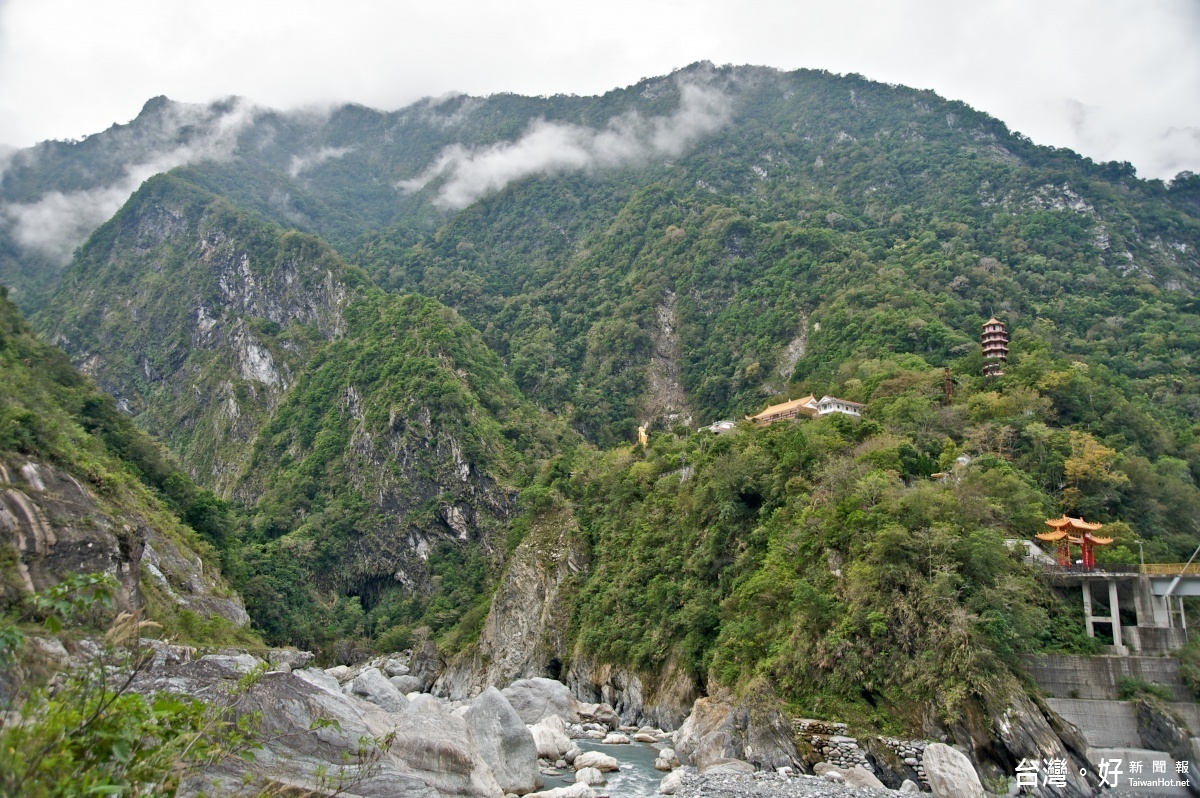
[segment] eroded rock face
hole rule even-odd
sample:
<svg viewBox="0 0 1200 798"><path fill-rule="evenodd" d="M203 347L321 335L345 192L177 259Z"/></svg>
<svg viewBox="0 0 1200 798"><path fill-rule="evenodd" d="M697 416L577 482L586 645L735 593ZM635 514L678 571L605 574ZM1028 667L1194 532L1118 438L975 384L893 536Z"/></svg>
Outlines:
<svg viewBox="0 0 1200 798"><path fill-rule="evenodd" d="M131 610L142 606L146 593L204 616L218 615L240 626L249 620L239 597L225 587L217 572L206 567L201 558L182 541L182 528L171 534L141 518L111 509L74 476L53 466L35 461L13 459L0 462L0 536L10 539L19 556L18 574L25 592L45 589L72 573L104 573L115 577L121 586L117 598L120 609Z"/></svg>
<svg viewBox="0 0 1200 798"><path fill-rule="evenodd" d="M1189 787L1193 795L1200 793L1200 780L1200 738L1193 737L1187 726L1159 701L1140 697L1135 704L1137 727L1143 746L1152 750L1166 751L1178 762L1187 762Z"/></svg>
<svg viewBox="0 0 1200 798"><path fill-rule="evenodd" d="M510 563L495 592L477 647L455 660L439 678L434 692L454 698L463 698L476 694L489 685L506 685L517 679L537 677L559 678L559 665L566 656L566 626L570 617L561 588L570 575L586 569L587 562L577 523L569 509L547 511L535 521L529 533L513 553Z"/></svg>
<svg viewBox="0 0 1200 798"><path fill-rule="evenodd" d="M800 763L787 722L766 696L759 696L751 703L735 704L729 695L697 699L690 715L675 735L675 749L680 758L703 770L711 764L720 760L733 759L748 762L762 770L773 771L781 767L799 767Z"/></svg>
<svg viewBox="0 0 1200 798"><path fill-rule="evenodd" d="M467 719L447 711L434 700L420 711L392 712L335 689L336 679L318 671L266 673L239 703L239 711L261 713L264 747L250 764L234 757L193 780L188 793L203 788L211 795L213 779L230 786L241 783L244 774L304 790L318 788L320 772L329 772L331 763L348 762L349 792L369 798L400 796L407 798L497 798L504 793L482 751L508 751L508 771L536 772L536 759L515 761L529 756L529 749L511 746L513 712L505 723L468 725ZM139 679L137 689L146 693L163 690L215 701L242 676L246 665L237 657L205 657L193 662L154 669ZM358 761L363 739L376 758L372 766L359 772ZM481 703L475 719L494 716L496 695ZM384 743L393 734L391 745Z"/></svg>
<svg viewBox="0 0 1200 798"><path fill-rule="evenodd" d="M688 716L699 694L695 681L672 661L668 662L660 674L643 679L641 675L628 670L594 662L577 651L565 681L582 701L606 703L613 707L622 722L628 724L647 724L664 729L678 729Z"/></svg>

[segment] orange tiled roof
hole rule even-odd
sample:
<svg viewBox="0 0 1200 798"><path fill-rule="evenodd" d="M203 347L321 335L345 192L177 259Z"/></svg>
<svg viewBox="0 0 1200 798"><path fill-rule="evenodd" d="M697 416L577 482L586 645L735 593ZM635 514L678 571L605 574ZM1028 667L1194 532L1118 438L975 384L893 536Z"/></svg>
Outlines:
<svg viewBox="0 0 1200 798"><path fill-rule="evenodd" d="M808 414L816 411L809 407L816 400L812 394L807 396L770 406L754 416L747 416L748 420L757 421L765 420L769 417L781 415L793 412Z"/></svg>

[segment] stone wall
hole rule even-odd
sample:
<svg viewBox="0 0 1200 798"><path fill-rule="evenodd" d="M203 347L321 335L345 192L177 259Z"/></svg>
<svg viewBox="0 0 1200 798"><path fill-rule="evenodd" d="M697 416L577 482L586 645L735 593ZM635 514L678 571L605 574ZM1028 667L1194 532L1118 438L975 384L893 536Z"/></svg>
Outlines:
<svg viewBox="0 0 1200 798"><path fill-rule="evenodd" d="M1120 678L1131 678L1163 686L1171 690L1175 701L1190 702L1194 698L1180 678L1177 659L1167 657L1117 656L1030 655L1023 658L1023 665L1028 673L1046 694L1054 698L1103 700L1119 698Z"/></svg>

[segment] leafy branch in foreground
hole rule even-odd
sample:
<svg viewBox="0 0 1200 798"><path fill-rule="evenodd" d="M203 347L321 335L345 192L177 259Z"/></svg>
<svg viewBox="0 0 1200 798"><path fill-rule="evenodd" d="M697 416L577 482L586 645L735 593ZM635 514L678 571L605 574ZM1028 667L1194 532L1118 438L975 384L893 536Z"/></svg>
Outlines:
<svg viewBox="0 0 1200 798"><path fill-rule="evenodd" d="M142 635L159 625L124 611L115 617L99 643L80 647L85 653L79 666L36 684L31 669L17 659L26 642L16 620L40 616L50 632L61 631L65 622L111 608L114 579L105 575L75 575L25 600L25 612L0 627L0 662L15 679L9 686L8 720L0 731L0 796L154 795L173 794L183 778L233 755L250 756L258 746L255 715L237 712L239 704L262 672L252 673L209 703L167 694L148 697L134 691L135 683L153 664L156 647Z"/></svg>

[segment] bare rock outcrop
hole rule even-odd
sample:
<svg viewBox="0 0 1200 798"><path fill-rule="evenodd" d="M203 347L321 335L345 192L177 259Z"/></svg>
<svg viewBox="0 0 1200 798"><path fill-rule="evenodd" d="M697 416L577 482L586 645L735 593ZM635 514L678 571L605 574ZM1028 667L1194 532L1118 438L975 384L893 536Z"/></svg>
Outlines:
<svg viewBox="0 0 1200 798"><path fill-rule="evenodd" d="M715 762L731 759L745 761L762 770L773 771L782 767L800 768L800 762L787 721L766 694L753 694L743 701L726 694L696 700L691 714L675 734L675 750L681 760L691 763L703 771Z"/></svg>
<svg viewBox="0 0 1200 798"><path fill-rule="evenodd" d="M250 763L234 757L197 776L184 793L213 789L211 784L240 785L244 779L267 781L301 790L328 789L331 773L347 792L367 798L498 798L506 792L528 793L537 787L536 757L527 731L496 691L489 691L477 704L454 713L427 694L421 706L395 713L335 688L335 678L318 671L265 673L240 700L237 712L258 714L264 747ZM148 693L162 691L185 694L206 701L218 701L258 661L252 656L203 657L191 662L155 668L138 678L137 690ZM329 763L339 763L335 774Z"/></svg>
<svg viewBox="0 0 1200 798"><path fill-rule="evenodd" d="M0 460L0 535L10 540L18 555L17 572L19 583L11 588L28 592L45 589L72 573L107 573L120 583L117 599L120 608L130 610L152 601L173 605L204 617L218 615L240 626L249 620L239 597L225 586L218 572L207 566L186 539L189 533L181 526L168 528L113 506L65 470L33 460Z"/></svg>

